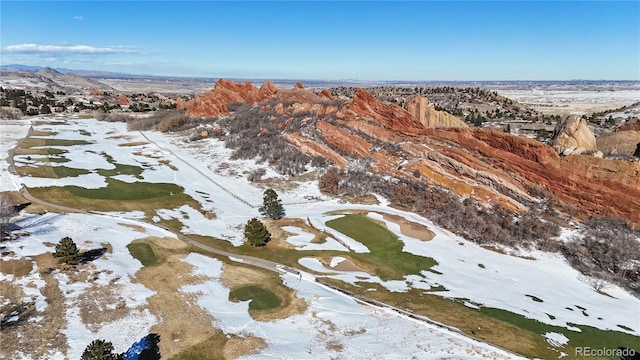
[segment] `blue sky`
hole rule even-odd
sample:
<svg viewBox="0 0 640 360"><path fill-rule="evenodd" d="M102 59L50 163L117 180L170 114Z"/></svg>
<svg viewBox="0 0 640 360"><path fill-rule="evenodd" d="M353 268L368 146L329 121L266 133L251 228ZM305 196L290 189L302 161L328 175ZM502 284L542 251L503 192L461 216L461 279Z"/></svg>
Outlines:
<svg viewBox="0 0 640 360"><path fill-rule="evenodd" d="M157 1L23 1L1 0L0 5L0 61L2 65L17 63L21 64L174 76L311 79L407 80L554 80L587 79L640 80L640 1L534 1L450 1L446 2L420 1L367 2L363 1L281 1L277 2Z"/></svg>

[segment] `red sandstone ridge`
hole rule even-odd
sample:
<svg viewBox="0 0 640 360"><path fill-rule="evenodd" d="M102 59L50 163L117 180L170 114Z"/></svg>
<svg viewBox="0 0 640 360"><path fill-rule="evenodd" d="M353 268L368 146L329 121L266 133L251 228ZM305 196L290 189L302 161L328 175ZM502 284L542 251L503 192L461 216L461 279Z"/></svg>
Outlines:
<svg viewBox="0 0 640 360"><path fill-rule="evenodd" d="M332 161L339 167L344 168L349 162L347 159L328 147L315 141L296 133L285 133L283 135L286 140L304 153L311 156L318 156L323 157Z"/></svg>
<svg viewBox="0 0 640 360"><path fill-rule="evenodd" d="M226 104L239 102L244 103L255 103L260 102L272 97L278 90L272 82L266 81L259 89L249 82L241 83L236 83L233 81L225 79L219 79L212 90L205 92L202 97L197 97L185 104L186 112L188 116L196 116L215 117L229 114Z"/></svg>
<svg viewBox="0 0 640 360"><path fill-rule="evenodd" d="M351 103L346 106L346 114L352 118L361 117L373 120L386 128L400 132L407 133L424 133L424 126L409 113L397 105L384 103L379 100L362 88L358 88Z"/></svg>
<svg viewBox="0 0 640 360"><path fill-rule="evenodd" d="M331 101L335 100L334 99L334 98L330 92L326 89L324 89L317 95L322 96L326 98Z"/></svg>
<svg viewBox="0 0 640 360"><path fill-rule="evenodd" d="M365 140L358 136L349 134L346 130L332 125L325 121L319 120L316 126L324 141L335 147L343 149L348 153L359 158L362 158L370 156L370 151L371 145Z"/></svg>
<svg viewBox="0 0 640 360"><path fill-rule="evenodd" d="M249 82L239 83L225 79L219 79L212 90L205 92L201 97L197 97L185 104L184 107L188 116L195 116L216 117L230 114L226 104L235 103L240 103L255 104L271 98L276 98L282 101L293 101L309 103L321 100L321 97L306 89L299 83L292 89L278 89L273 82L267 81L259 89Z"/></svg>
<svg viewBox="0 0 640 360"><path fill-rule="evenodd" d="M128 97L124 95L120 95L118 99L119 106L120 105L125 105L125 106L130 104L130 101Z"/></svg>
<svg viewBox="0 0 640 360"><path fill-rule="evenodd" d="M429 106L428 101L426 98L420 96L416 96L405 103L406 110L426 128L449 128L453 127L464 128L468 127L464 121L455 116L443 111L436 111L433 107Z"/></svg>
<svg viewBox="0 0 640 360"><path fill-rule="evenodd" d="M463 163L467 168L476 169L474 177L478 180L487 179L486 183L496 190L514 189L541 188L551 193L554 199L575 210L583 216L620 216L636 223L640 223L640 164L623 161L616 161L581 155L574 155L560 158L551 147L528 139L500 132L478 129L472 130L458 130L436 131L429 143L441 158L433 158L449 174L459 178L470 177L454 167L447 170L453 163ZM455 142L457 146L450 146L451 142Z"/></svg>
<svg viewBox="0 0 640 360"><path fill-rule="evenodd" d="M407 180L439 185L465 197L471 197L488 206L498 204L517 212L527 211L526 205L541 189L548 192L561 209L569 209L582 218L593 216L619 216L640 224L640 165L636 163L598 159L590 156L572 155L561 158L551 147L534 140L485 129L443 128L456 126L456 120L429 107L426 98L413 98L406 103L408 111L396 105L381 102L363 89L358 89L352 101L333 100L329 91L314 93L299 86L289 89L278 89L269 81L258 88L249 83L239 84L221 78L212 90L186 104L177 101L177 106L187 108L189 115L206 116L218 116L230 113L226 105L233 102L254 103L271 100L260 105L261 111L271 111L272 120L277 121L276 132L298 127L291 127L293 121L303 121L302 126L316 126L313 138L307 137L304 131L283 133L284 139L307 155L327 158L340 167L348 166L349 158L371 158L371 171ZM295 115L303 115L304 120L295 120Z"/></svg>

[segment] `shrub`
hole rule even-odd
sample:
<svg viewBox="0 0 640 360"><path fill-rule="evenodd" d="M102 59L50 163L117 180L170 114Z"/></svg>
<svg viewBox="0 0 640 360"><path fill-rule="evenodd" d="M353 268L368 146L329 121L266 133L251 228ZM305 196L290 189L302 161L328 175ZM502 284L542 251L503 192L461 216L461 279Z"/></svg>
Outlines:
<svg viewBox="0 0 640 360"><path fill-rule="evenodd" d="M247 179L250 181L255 181L259 180L266 174L266 170L263 168L259 168L252 171L248 174Z"/></svg>

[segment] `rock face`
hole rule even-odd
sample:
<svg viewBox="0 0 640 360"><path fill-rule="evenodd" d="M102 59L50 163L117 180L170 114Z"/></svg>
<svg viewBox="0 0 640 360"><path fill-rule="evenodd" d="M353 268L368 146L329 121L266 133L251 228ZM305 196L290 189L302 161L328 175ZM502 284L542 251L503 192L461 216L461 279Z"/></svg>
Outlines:
<svg viewBox="0 0 640 360"><path fill-rule="evenodd" d="M128 97L124 95L119 95L118 101L119 105L123 105L125 106L130 104L130 101Z"/></svg>
<svg viewBox="0 0 640 360"><path fill-rule="evenodd" d="M446 112L436 110L432 107L429 106L427 98L416 96L407 101L405 105L406 110L426 128L452 128L450 127L464 128L468 127L466 123L458 118Z"/></svg>
<svg viewBox="0 0 640 360"><path fill-rule="evenodd" d="M584 119L583 119L578 115L571 115L567 116L557 123L549 143L557 153L562 153L566 155L577 152L592 151L596 151L597 147L596 138Z"/></svg>
<svg viewBox="0 0 640 360"><path fill-rule="evenodd" d="M349 154L358 158L362 158L370 156L370 151L371 145L365 140L358 136L352 135L343 129L332 125L324 121L320 120L317 124L317 128L324 141L337 148L343 149L349 153Z"/></svg>
<svg viewBox="0 0 640 360"><path fill-rule="evenodd" d="M187 116L217 117L227 115L230 113L226 105L233 103L239 103L254 104L259 103L268 99L276 98L281 101L294 101L308 103L321 100L323 98L308 90L304 89L303 85L298 82L293 89L278 89L272 81L266 81L259 89L249 82L239 83L225 79L219 79L216 83L213 89L206 92L201 97L197 97L183 105L178 104L179 108L185 108Z"/></svg>
<svg viewBox="0 0 640 360"><path fill-rule="evenodd" d="M614 155L631 156L635 156L636 149L640 146L640 130L636 131L632 129L627 131L618 131L601 135L596 139L597 143L597 148L606 156Z"/></svg>
<svg viewBox="0 0 640 360"><path fill-rule="evenodd" d="M393 104L381 102L363 89L357 89L352 100L335 99L330 103L331 95L324 92L314 93L299 86L289 89L277 89L270 81L257 88L249 83L237 84L227 80L220 80L214 89L186 104L176 103L187 108L190 114L227 114L227 104L235 102L258 103L260 111L270 111L270 120L277 123L274 128L264 128L265 133L279 132L288 143L307 155L324 157L339 167L346 167L351 160L366 158L371 160L370 171L400 179L431 185L436 184L462 196L472 198L487 206L499 205L519 213L526 212L528 203L541 193L547 193L563 209L569 209L582 218L593 216L619 216L640 224L640 163L577 155L581 151L596 151L596 140L584 120L577 116L569 116L558 124L551 147L535 140L493 130L468 128L456 118L430 108L426 98L413 98L406 102L407 110ZM634 142L638 133L620 131L597 140L604 151L615 145L618 152L640 153L640 144ZM575 150L571 156L562 157L557 154L568 149Z"/></svg>
<svg viewBox="0 0 640 360"><path fill-rule="evenodd" d="M351 103L346 106L347 110L346 113L353 118L360 117L377 122L386 128L400 132L409 133L420 133L424 132L425 127L408 112L396 105L384 103L378 100L372 95L363 89L358 88Z"/></svg>

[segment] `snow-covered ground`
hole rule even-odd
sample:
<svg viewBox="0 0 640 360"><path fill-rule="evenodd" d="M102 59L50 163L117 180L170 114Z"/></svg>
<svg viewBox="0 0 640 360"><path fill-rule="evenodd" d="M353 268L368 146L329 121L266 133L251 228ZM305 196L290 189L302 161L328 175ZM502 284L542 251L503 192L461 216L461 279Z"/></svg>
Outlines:
<svg viewBox="0 0 640 360"><path fill-rule="evenodd" d="M493 90L504 96L537 109L546 113L555 113L564 114L568 113L585 114L627 106L639 101L640 83L636 81L618 82L588 82L582 83L578 82L545 82L489 84L482 87ZM621 114L621 117L632 116L637 112L632 112L628 114Z"/></svg>
<svg viewBox="0 0 640 360"><path fill-rule="evenodd" d="M0 191L16 191L20 186L15 182L13 177L9 176L8 169L9 164L7 160L9 151L17 145L18 141L26 136L31 125L31 120L0 120Z"/></svg>
<svg viewBox="0 0 640 360"><path fill-rule="evenodd" d="M451 332L399 316L388 310L383 310L360 304L348 297L308 281L300 281L297 276L290 274L282 275L285 285L296 291L298 297L303 298L309 305L304 314L291 316L285 319L267 322L254 321L248 314L248 301L235 303L228 301L230 291L218 281L222 270L222 262L191 253L185 260L195 266L195 273L210 278L201 284L184 286L181 290L199 295L198 304L209 311L216 320L216 325L227 334L251 334L265 339L268 345L266 350L257 355L244 357L246 359L325 359L337 357L347 359L365 358L370 359L394 359L454 357L458 359L493 358L515 358L509 354ZM333 344L340 351L327 349L327 344Z"/></svg>
<svg viewBox="0 0 640 360"><path fill-rule="evenodd" d="M487 250L439 228L423 217L389 207L382 198L380 205L361 205L347 204L319 193L316 182L306 182L278 192L289 217L302 218L320 230L331 234L357 252L369 252L366 246L326 226L325 222L343 215L327 215L328 211L357 209L368 211L371 218L385 223L404 243L404 251L433 258L439 263L433 268L442 274L425 272L407 277L403 280L385 281L364 272L337 271L332 267L345 258L335 257L328 269L315 258L301 258L300 268L322 272L347 282L363 281L378 282L390 290L400 292L412 287L428 289L441 284L447 291L434 293L446 297L468 299L468 305L500 308L549 324L576 330L567 323L621 331L640 336L640 301L613 284L603 290L611 296L596 293L587 282L557 254L531 253L535 260L510 256ZM246 180L246 172L266 165L248 161L229 161L230 151L217 139L208 139L187 145L182 137L154 132L127 132L125 124L70 118L66 124L48 126L57 132L56 138L89 140L93 144L65 146L66 166L89 170L93 177L59 179L58 184L75 181L78 186L103 187L105 179L96 172L98 168L113 169L113 162L142 167L139 177L117 175L123 181L167 182L179 185L205 209L213 211L216 216L210 219L188 205L172 209L157 209L155 220L175 218L183 222L183 233L216 236L239 246L243 240L242 227L249 218L257 216L264 189ZM505 355L498 350L388 312L364 306L314 283L283 275L283 280L311 305L306 313L270 323L254 322L247 313L247 303L228 302L228 290L219 283L220 261L191 254L186 260L210 278L203 284L185 286L182 291L200 294L198 305L209 311L223 330L234 333L247 331L266 340L270 347L254 358L316 358L328 340L335 340L343 344L344 353L352 357L367 349L373 358L438 358L446 354L458 358L487 357L489 352ZM82 285L69 283L63 275L57 275L69 306L69 330L77 341L69 346L75 358L89 341L99 335L113 341L117 351L125 350L158 320L143 309L145 300L152 293L129 280L139 268L137 261L133 261L126 247L133 239L151 235L170 236L160 228L144 225L144 235L118 223L124 221L102 216L48 214L42 217L28 215L22 220L33 235L8 244L16 259L53 250L43 242L56 243L63 236L70 236L89 248L107 240L113 247L113 254L95 261L96 267L114 270L103 282L119 276L128 305L142 309L118 323L126 327L130 320L133 333L111 333L111 325L105 324L104 333L93 333L78 321L72 301L82 290ZM285 227L293 235L286 240L300 250L338 250L348 254L349 249L329 237L323 244L311 244L312 235L297 227ZM398 215L430 228L436 235L431 241L423 241L402 234L398 225L383 218L380 212ZM13 183L23 182L29 186L52 186L54 179L14 178L3 171L3 187L6 178ZM338 326L339 331L321 337L323 320L329 320ZM14 138L4 136L4 126L0 157L5 158ZM563 344L564 334L544 334L550 344ZM139 220L144 214L132 212L111 215ZM26 129L16 125L15 136L26 133ZM34 271L29 277L37 285L38 274ZM367 330L355 335L350 331L361 327ZM266 177L278 177L275 173L268 171ZM176 171L162 163L167 160ZM125 143L139 143L132 146L119 146ZM107 161L103 151L114 160ZM38 297L36 288L29 293Z"/></svg>
<svg viewBox="0 0 640 360"><path fill-rule="evenodd" d="M104 243L111 244L112 250L91 263L94 280L90 283L71 280L67 274L59 272L54 273L67 308L64 318L67 322L64 332L68 341L69 350L65 355L52 348L48 359L78 359L87 345L94 339L107 339L112 342L116 351L124 352L137 340L148 334L151 327L159 321L146 307L148 297L155 293L134 281L136 272L143 266L131 256L126 246L134 240L149 236L165 237L174 235L164 230L136 222L97 215L69 214L64 215L49 213L42 215L22 215L16 223L31 235L3 243L3 260L22 259L31 259L37 255L55 251L53 244L58 243L62 237L69 236L78 244L78 248L82 251L102 248ZM125 317L112 322L101 323L97 330L93 330L81 320L78 299L91 285L102 286L108 285L118 288L118 300L131 310ZM0 272L0 280L13 281L24 284L23 289L32 289L25 292L23 302L35 301L37 310L43 312L48 305L41 291L45 284L38 269L35 265L29 275L18 278ZM125 225L128 223L142 226L143 232ZM0 354L0 358L15 359L15 354Z"/></svg>

